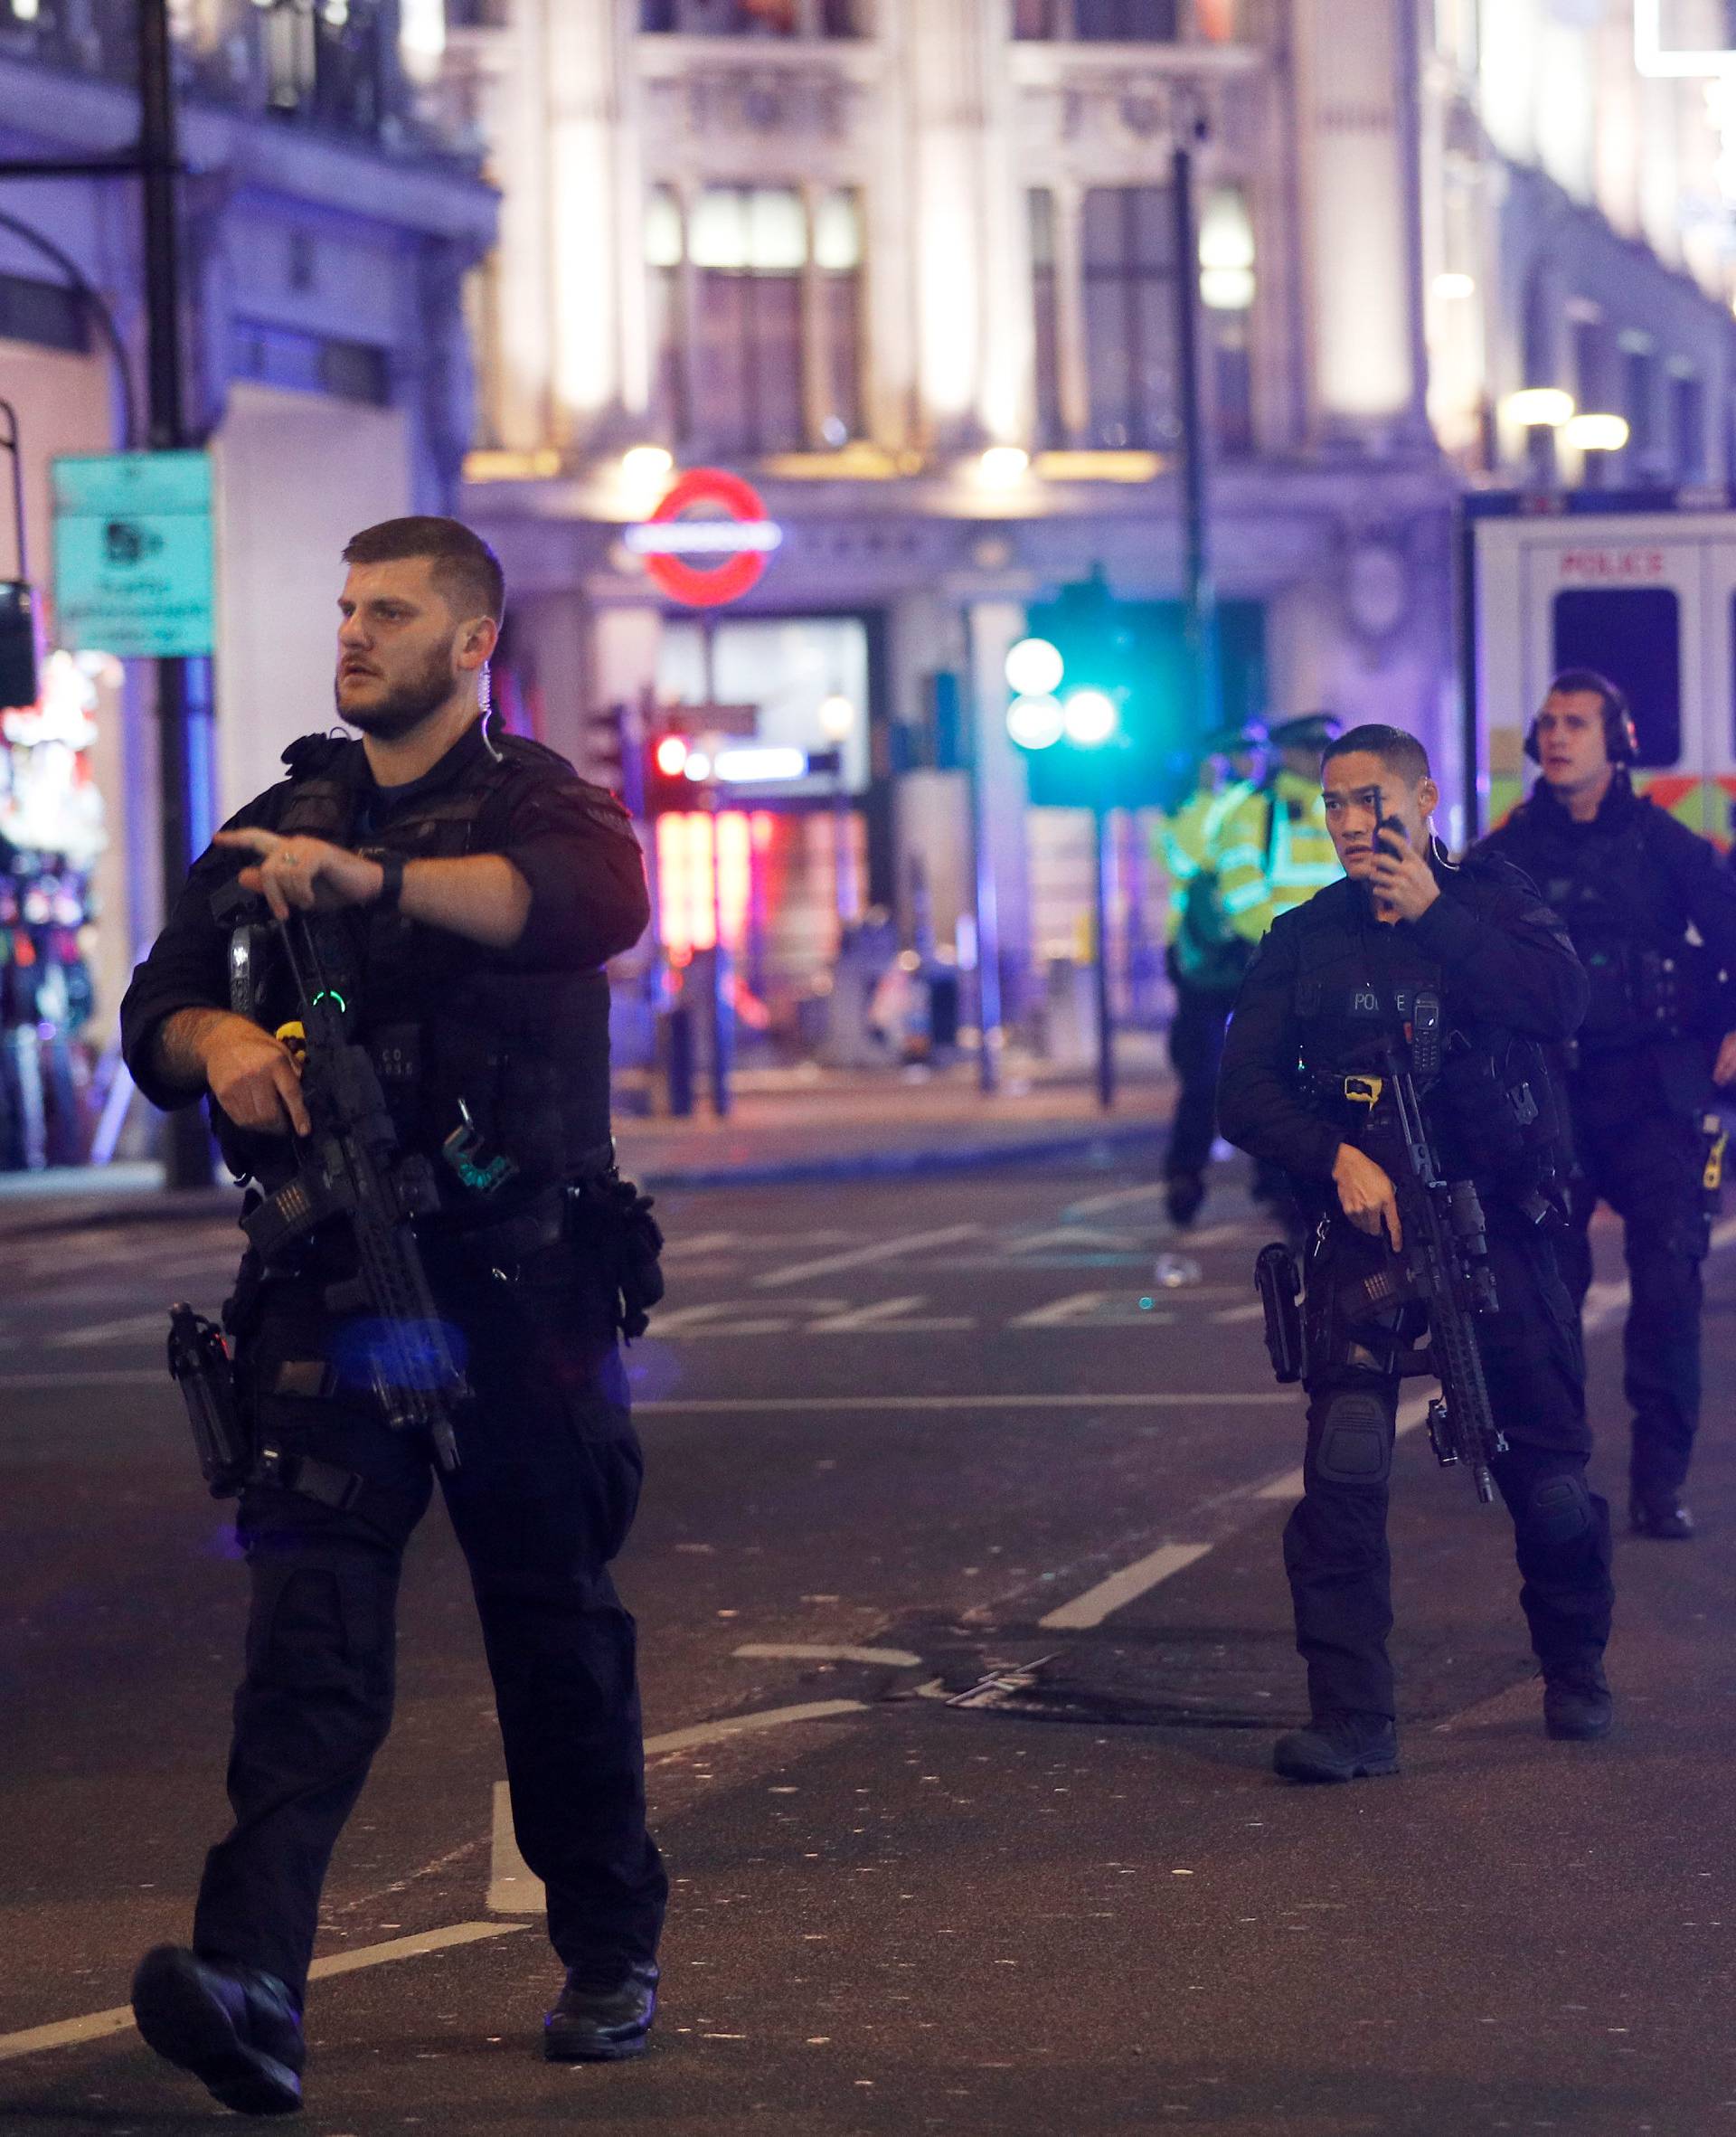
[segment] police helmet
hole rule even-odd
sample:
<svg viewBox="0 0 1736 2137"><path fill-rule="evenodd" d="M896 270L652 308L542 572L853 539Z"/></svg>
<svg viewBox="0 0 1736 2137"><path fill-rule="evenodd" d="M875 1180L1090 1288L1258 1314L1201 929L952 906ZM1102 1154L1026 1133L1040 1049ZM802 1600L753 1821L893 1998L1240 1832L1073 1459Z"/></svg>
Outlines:
<svg viewBox="0 0 1736 2137"><path fill-rule="evenodd" d="M1304 749L1323 752L1342 730L1343 723L1335 716L1323 711L1285 720L1270 729L1269 737L1270 744L1277 750Z"/></svg>
<svg viewBox="0 0 1736 2137"><path fill-rule="evenodd" d="M1620 687L1608 677L1590 668L1574 668L1560 672L1550 683L1544 698L1559 694L1590 694L1599 697L1603 719L1606 752L1610 764L1618 766L1635 764L1639 755L1637 733L1629 704ZM1537 719L1534 715L1524 740L1524 753L1534 762L1541 762Z"/></svg>

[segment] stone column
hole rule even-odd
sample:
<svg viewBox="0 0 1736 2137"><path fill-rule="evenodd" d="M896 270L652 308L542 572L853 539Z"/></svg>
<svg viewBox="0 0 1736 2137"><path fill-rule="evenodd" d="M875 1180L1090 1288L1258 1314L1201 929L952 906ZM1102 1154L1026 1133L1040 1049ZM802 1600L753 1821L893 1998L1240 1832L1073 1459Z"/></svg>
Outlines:
<svg viewBox="0 0 1736 2137"><path fill-rule="evenodd" d="M1295 61L1313 394L1312 430L1370 443L1427 440L1420 250L1416 43L1410 0L1297 0Z"/></svg>
<svg viewBox="0 0 1736 2137"><path fill-rule="evenodd" d="M929 441L963 447L980 438L986 281L984 199L985 34L981 0L902 0L903 95L911 134L910 209L917 333L917 380L919 424Z"/></svg>
<svg viewBox="0 0 1736 2137"><path fill-rule="evenodd" d="M638 202L623 198L623 107L633 55L615 0L542 0L544 72L539 90L546 114L545 183L550 204L550 316L548 324L555 442L581 446L622 432L627 231L637 226ZM643 279L641 260L635 256L630 269Z"/></svg>

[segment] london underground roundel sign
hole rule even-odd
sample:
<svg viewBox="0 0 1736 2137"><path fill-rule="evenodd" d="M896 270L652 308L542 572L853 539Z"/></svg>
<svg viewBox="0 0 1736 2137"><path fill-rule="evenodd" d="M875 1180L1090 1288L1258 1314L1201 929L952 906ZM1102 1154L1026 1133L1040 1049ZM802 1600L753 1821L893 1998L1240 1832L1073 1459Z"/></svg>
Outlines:
<svg viewBox="0 0 1736 2137"><path fill-rule="evenodd" d="M688 607L715 607L742 597L760 580L771 553L782 544L782 528L767 518L761 499L747 480L723 470L700 468L679 477L647 520L626 529L627 548L645 558L647 575L666 596Z"/></svg>

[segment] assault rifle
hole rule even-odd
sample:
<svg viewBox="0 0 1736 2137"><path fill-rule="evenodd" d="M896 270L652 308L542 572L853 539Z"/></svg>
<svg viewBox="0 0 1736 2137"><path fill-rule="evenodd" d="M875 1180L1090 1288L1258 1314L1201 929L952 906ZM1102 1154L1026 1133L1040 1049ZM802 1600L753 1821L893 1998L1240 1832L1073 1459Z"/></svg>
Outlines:
<svg viewBox="0 0 1736 2137"><path fill-rule="evenodd" d="M429 1284L413 1223L439 1208L439 1183L427 1158L402 1154L373 1061L351 1035L352 1010L323 939L325 924L317 917L294 912L277 929L298 1001L299 1036L306 1048L300 1084L312 1133L296 1141L297 1174L243 1218L241 1226L267 1267L290 1245L334 1219L348 1225L359 1263L354 1280L329 1288L326 1301L335 1311L369 1315L368 1367L371 1385L392 1429L428 1431L442 1470L458 1468L453 1414L470 1394ZM223 894L220 921L239 918L240 903L232 893Z"/></svg>
<svg viewBox="0 0 1736 2137"><path fill-rule="evenodd" d="M1490 1464L1507 1446L1493 1415L1474 1322L1497 1307L1484 1215L1474 1182L1444 1180L1418 1096L1418 1075L1428 1083L1439 1070L1440 1005L1438 996L1424 991L1414 998L1408 1048L1396 1039L1385 1048L1384 1075L1345 1078L1345 1096L1368 1108L1369 1124L1362 1144L1392 1178L1401 1232L1406 1283L1383 1272L1359 1287L1371 1307L1418 1298L1427 1309L1430 1340L1410 1369L1434 1372L1442 1392L1429 1406L1428 1423L1433 1450L1442 1466L1467 1465L1480 1501L1490 1504L1495 1493Z"/></svg>

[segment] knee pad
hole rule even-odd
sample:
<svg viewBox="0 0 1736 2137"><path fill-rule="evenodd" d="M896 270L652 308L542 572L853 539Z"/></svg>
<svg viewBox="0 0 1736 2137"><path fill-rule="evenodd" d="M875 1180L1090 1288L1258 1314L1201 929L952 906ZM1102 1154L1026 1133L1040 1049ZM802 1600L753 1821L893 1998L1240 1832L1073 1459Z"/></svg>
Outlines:
<svg viewBox="0 0 1736 2137"><path fill-rule="evenodd" d="M1330 1395L1323 1419L1315 1468L1322 1480L1334 1484L1372 1486L1384 1484L1390 1473L1392 1445L1392 1427L1382 1401L1368 1393L1343 1392Z"/></svg>
<svg viewBox="0 0 1736 2137"><path fill-rule="evenodd" d="M1590 1490L1582 1476L1570 1473L1550 1476L1534 1484L1525 1506L1525 1526L1538 1540L1556 1547L1571 1546L1590 1536L1596 1525Z"/></svg>

